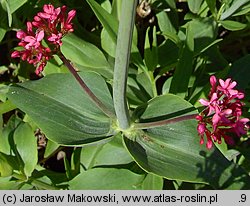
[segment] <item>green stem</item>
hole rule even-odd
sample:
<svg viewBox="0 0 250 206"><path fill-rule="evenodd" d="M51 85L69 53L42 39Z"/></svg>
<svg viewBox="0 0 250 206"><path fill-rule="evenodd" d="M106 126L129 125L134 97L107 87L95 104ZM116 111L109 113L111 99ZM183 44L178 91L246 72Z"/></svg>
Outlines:
<svg viewBox="0 0 250 206"><path fill-rule="evenodd" d="M114 72L113 96L114 101L114 105L117 118L120 129L125 130L130 127L130 120L129 111L127 103L126 92L127 82L128 70L130 58L130 54L132 42L132 35L134 27L135 15L136 7L139 0L127 0L122 2L122 9L120 23L118 33L117 41L116 54Z"/></svg>
<svg viewBox="0 0 250 206"><path fill-rule="evenodd" d="M47 190L59 190L60 188L55 187L43 182L39 180L31 180L31 184L36 187Z"/></svg>
<svg viewBox="0 0 250 206"><path fill-rule="evenodd" d="M153 97L157 97L158 96L157 91L155 79L153 73L154 72L148 71L149 80L150 80L153 92Z"/></svg>
<svg viewBox="0 0 250 206"><path fill-rule="evenodd" d="M194 118L198 115L196 114L190 114L192 115L188 115L174 118L170 119L157 121L153 122L143 123L134 123L133 127L136 129L146 129L158 127L163 126L168 124L172 124L178 122L192 119L196 119Z"/></svg>
<svg viewBox="0 0 250 206"><path fill-rule="evenodd" d="M108 116L112 118L115 118L115 116L112 111L109 110L95 95L85 83L82 79L78 74L75 69L70 62L66 58L61 52L59 55L59 56L61 60L62 60L65 65L73 75L83 89L93 102Z"/></svg>
<svg viewBox="0 0 250 206"><path fill-rule="evenodd" d="M12 177L13 177L19 180L27 182L29 181L31 182L30 184L36 187L38 187L42 189L49 190L59 190L60 188L55 187L43 182L39 180L33 179L35 180L31 179L27 180L26 176L20 174L14 173L13 172Z"/></svg>

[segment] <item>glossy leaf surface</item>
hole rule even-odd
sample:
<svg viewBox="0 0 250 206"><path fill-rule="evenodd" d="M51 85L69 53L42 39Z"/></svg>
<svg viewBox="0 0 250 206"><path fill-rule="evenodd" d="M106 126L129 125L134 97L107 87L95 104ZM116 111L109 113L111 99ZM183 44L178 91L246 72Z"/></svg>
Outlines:
<svg viewBox="0 0 250 206"><path fill-rule="evenodd" d="M129 139L125 137L124 142L130 153L138 164L147 171L170 179L180 180L190 182L197 182L208 183L216 188L221 187L226 187L228 178L232 177L231 188L240 188L248 186L241 181L249 181L249 177L244 173L242 169L227 160L216 148L209 150L199 144L199 138L196 129L197 123L195 119L168 124L163 126L135 132L135 141ZM148 103L147 107L140 118L140 122L158 121L156 120L168 119L189 114L195 114L194 108L189 103L174 95L163 95L152 100ZM234 178L238 178L239 182L233 182Z"/></svg>
<svg viewBox="0 0 250 206"><path fill-rule="evenodd" d="M8 96L12 102L28 114L42 130L51 140L64 145L77 145L89 143L107 139L111 135L110 130L111 120L105 115L102 112L89 98L75 80L71 74L52 74L37 81L27 82L17 85L13 85L10 89ZM108 108L113 109L111 96L105 82L101 76L92 72L82 72L81 76L92 90L96 96L100 98Z"/></svg>

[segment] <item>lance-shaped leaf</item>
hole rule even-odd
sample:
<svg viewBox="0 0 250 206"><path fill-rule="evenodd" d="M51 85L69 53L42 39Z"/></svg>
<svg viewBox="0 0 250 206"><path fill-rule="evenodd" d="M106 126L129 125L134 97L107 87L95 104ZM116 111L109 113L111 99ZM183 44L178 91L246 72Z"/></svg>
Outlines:
<svg viewBox="0 0 250 206"><path fill-rule="evenodd" d="M37 143L37 140L31 127L26 123L21 123L17 128L14 133L14 141L16 145L16 148L21 158L24 165L23 169L25 174L27 177L31 176L32 173L35 168L36 165L38 160Z"/></svg>
<svg viewBox="0 0 250 206"><path fill-rule="evenodd" d="M132 172L131 171L126 169L104 168L94 168L83 172L77 176L69 182L69 188L75 190L82 190L86 189L88 190L105 189L109 190L120 189L130 189L128 190L136 189L140 189L141 184L144 178L144 175L140 175Z"/></svg>
<svg viewBox="0 0 250 206"><path fill-rule="evenodd" d="M40 80L36 81L30 81L12 86L9 91L8 98L18 107L29 115L47 136L51 140L60 144L67 145L76 145L85 144L107 139L110 135L111 121L91 100L86 93L82 89L71 74L53 74L47 76ZM99 75L93 72L81 72L81 77L93 92L111 111L113 110L112 99L104 79Z"/></svg>
<svg viewBox="0 0 250 206"><path fill-rule="evenodd" d="M112 78L112 74L113 72L108 63L103 53L94 45L81 39L76 36L72 34L68 35L63 38L63 44L61 49L63 54L75 64L76 64L79 69L82 70L86 70L95 71L99 73L107 78Z"/></svg>
<svg viewBox="0 0 250 206"><path fill-rule="evenodd" d="M217 150L215 146L211 150L207 150L204 145L202 147L199 143L199 138L196 131L197 121L194 119L173 123L158 127L142 130L144 131L136 131L132 134L135 141L131 140L130 136L124 138L124 142L127 148L137 163L146 171L170 179L194 182L208 183L216 188L227 188L230 184L230 189L237 189L249 187L249 176L238 166L230 162ZM168 95L164 95L151 100L140 118L141 122L157 121L164 119L169 119L195 113L193 106L184 100L174 95Z"/></svg>

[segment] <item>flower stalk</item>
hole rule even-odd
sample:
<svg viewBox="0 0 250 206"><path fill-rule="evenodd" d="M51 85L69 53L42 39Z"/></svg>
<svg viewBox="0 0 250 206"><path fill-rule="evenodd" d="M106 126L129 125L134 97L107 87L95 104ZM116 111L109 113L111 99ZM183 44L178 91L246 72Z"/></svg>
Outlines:
<svg viewBox="0 0 250 206"><path fill-rule="evenodd" d="M61 53L60 48L62 45L62 38L69 33L74 32L72 21L76 14L76 10L72 10L67 13L66 10L66 6L56 8L50 4L44 4L42 12L38 12L33 21L31 22L27 22L27 31L21 30L17 32L17 38L21 40L18 45L22 47L22 51L14 51L11 56L14 58L20 58L35 66L36 68L36 74L38 75L42 72L48 61L56 54L60 57L63 62L92 101L108 116L115 119L114 113L107 108L95 95L84 82L75 70L71 63L67 60L65 56ZM43 39L47 44L45 47L42 43Z"/></svg>
<svg viewBox="0 0 250 206"><path fill-rule="evenodd" d="M138 3L138 0L131 0L127 1L122 1L122 8L120 23L118 33L115 62L114 73L113 96L114 101L114 105L119 127L122 130L127 130L130 126L130 119L128 106L126 96L127 78L128 74L128 70L130 59L130 54L132 42L132 37L134 25L136 7Z"/></svg>
<svg viewBox="0 0 250 206"><path fill-rule="evenodd" d="M69 61L70 60L67 60L65 56L60 52L59 54L58 54L60 58L63 62L65 66L66 66L77 81L80 85L82 88L93 102L108 116L112 118L115 118L115 116L112 111L109 110L96 96L90 89L79 75L76 71L75 69Z"/></svg>
<svg viewBox="0 0 250 206"><path fill-rule="evenodd" d="M194 119L196 118L197 114L190 114L192 115L187 115L179 117L168 119L158 121L143 123L135 123L133 126L134 129L146 129L153 128L175 123L182 121Z"/></svg>

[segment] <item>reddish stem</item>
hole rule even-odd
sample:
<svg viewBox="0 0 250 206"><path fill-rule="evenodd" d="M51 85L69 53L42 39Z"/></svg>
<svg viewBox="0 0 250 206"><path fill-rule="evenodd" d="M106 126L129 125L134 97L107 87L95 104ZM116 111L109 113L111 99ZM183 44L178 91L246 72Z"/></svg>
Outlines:
<svg viewBox="0 0 250 206"><path fill-rule="evenodd" d="M59 56L61 60L62 60L65 65L73 75L83 89L93 102L108 116L112 118L116 117L115 116L114 113L107 108L96 96L85 83L81 77L78 74L73 66L70 62L71 61L67 60L65 56L61 53L60 52Z"/></svg>
<svg viewBox="0 0 250 206"><path fill-rule="evenodd" d="M168 124L172 124L178 122L192 119L196 119L194 118L198 115L196 114L190 114L192 115L188 115L174 118L170 119L157 121L153 122L141 123L135 123L134 126L135 129L145 129L157 127L163 126Z"/></svg>

